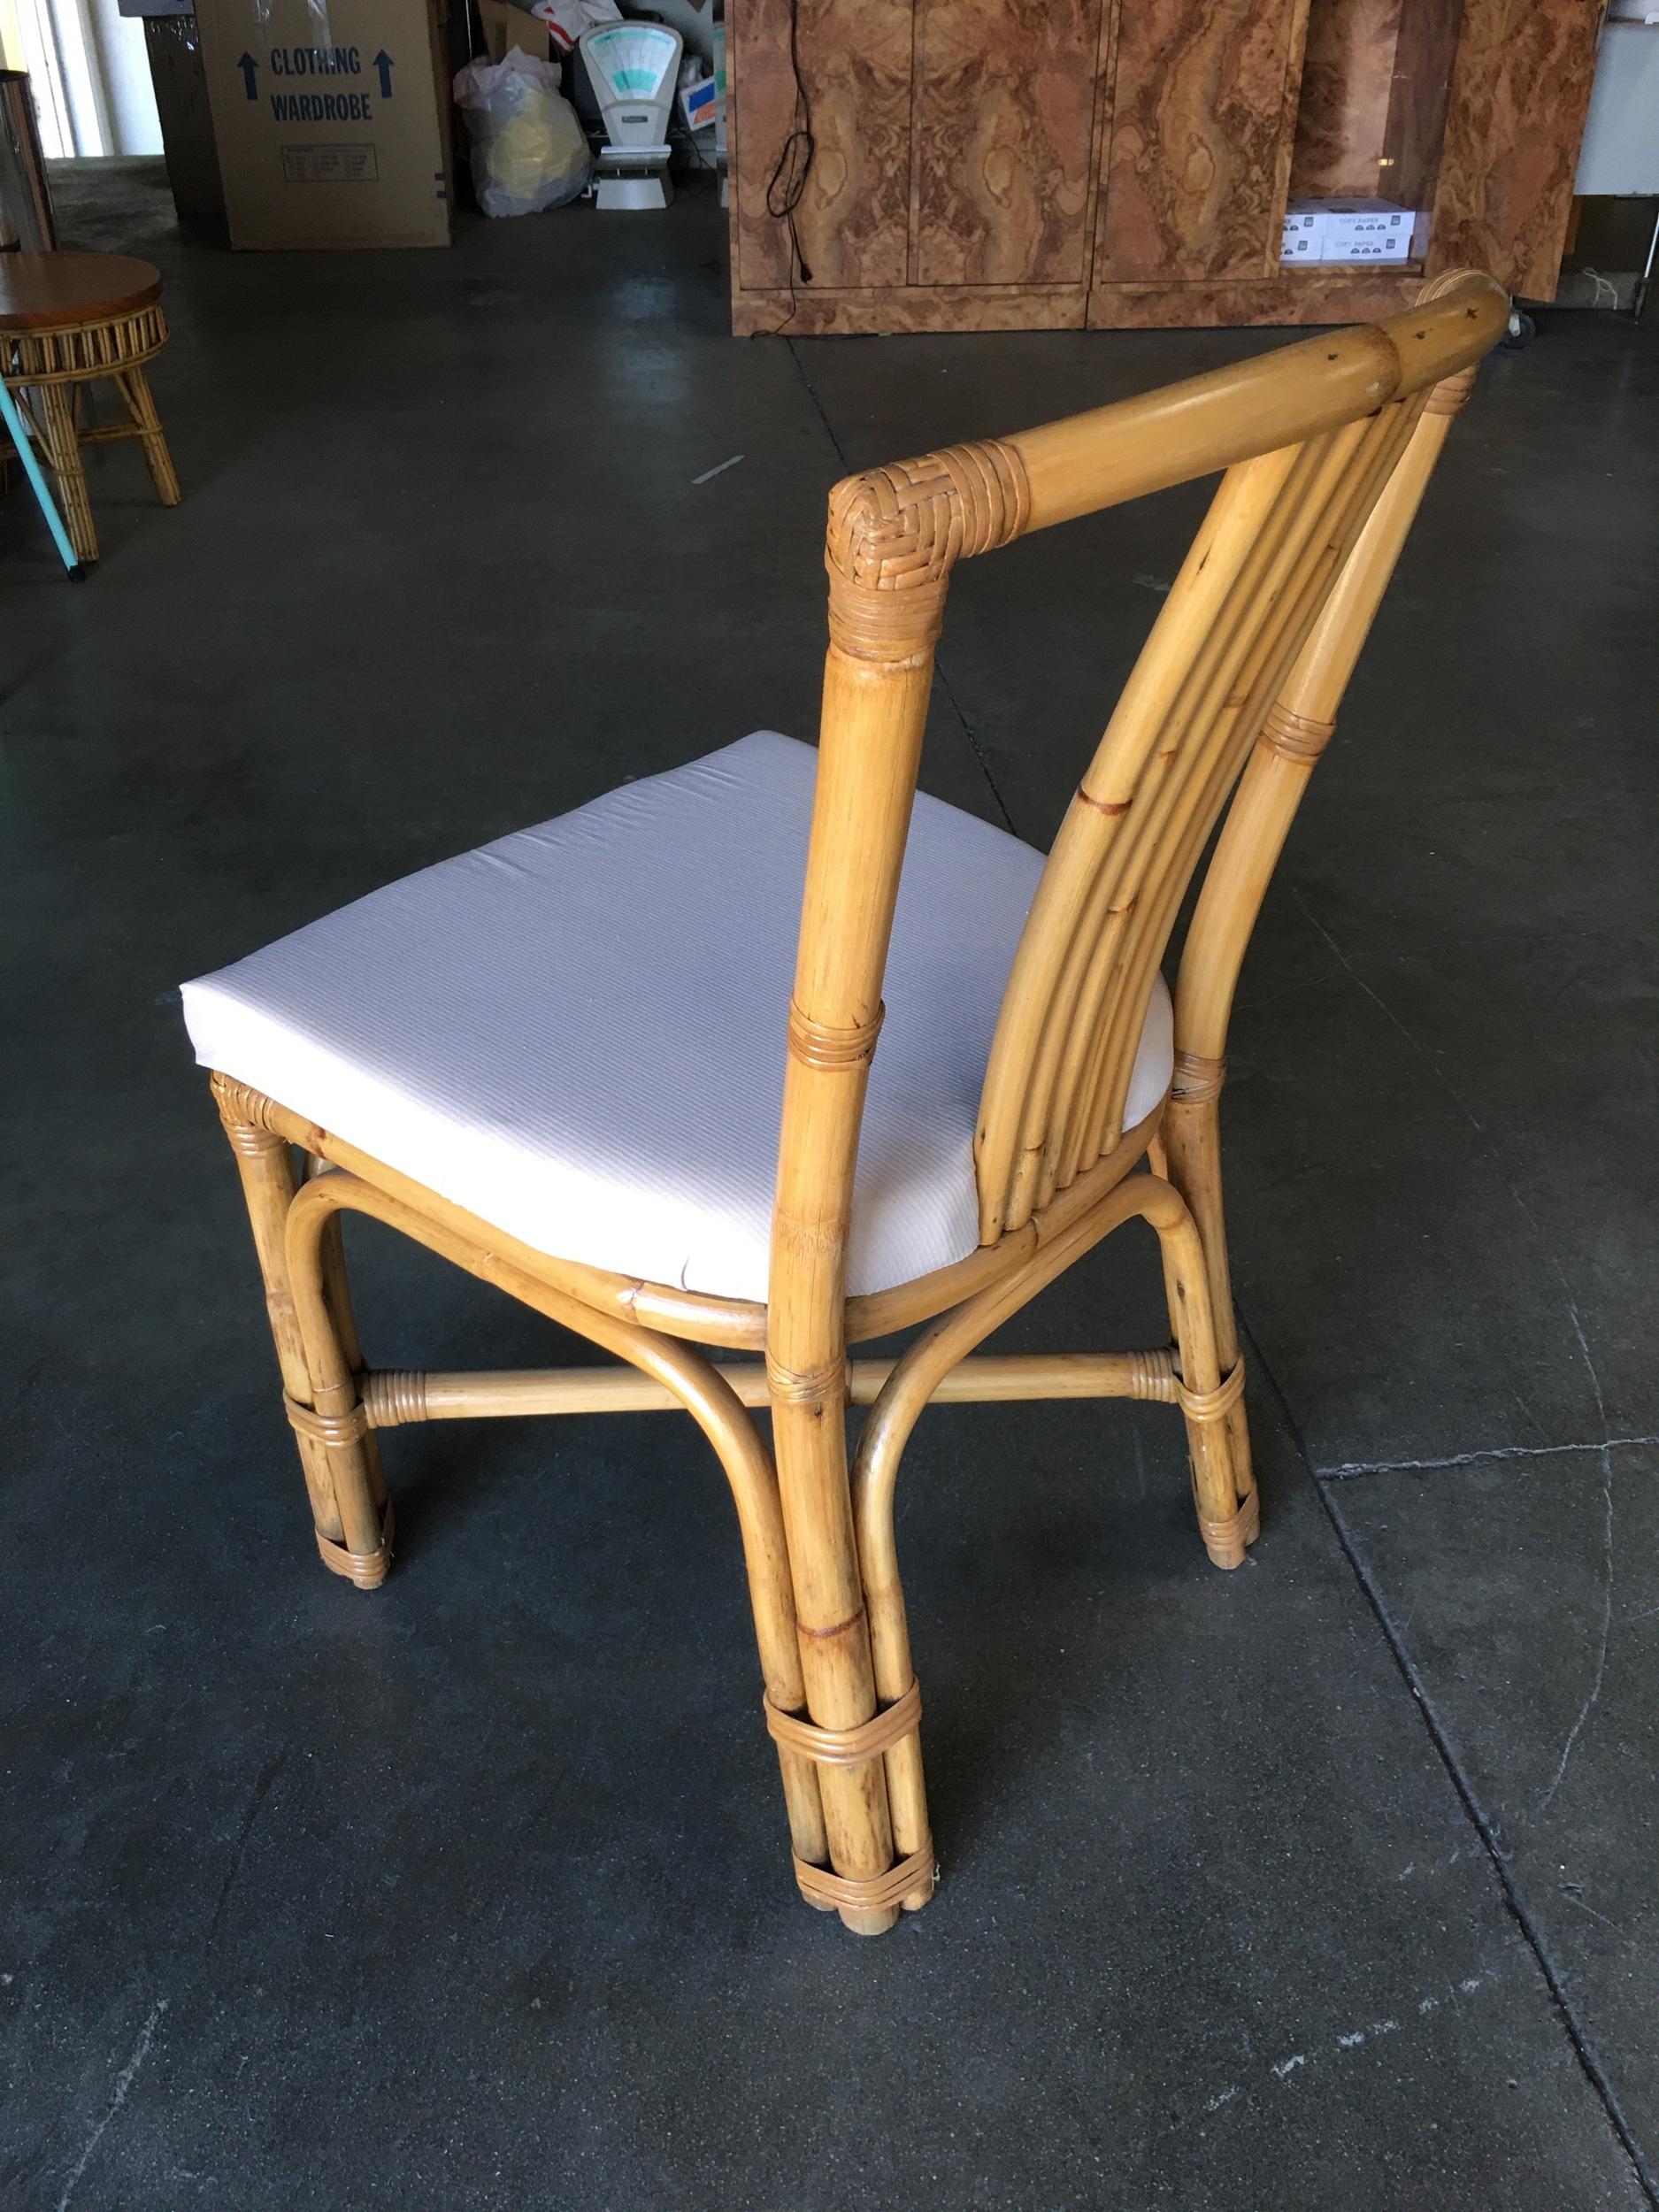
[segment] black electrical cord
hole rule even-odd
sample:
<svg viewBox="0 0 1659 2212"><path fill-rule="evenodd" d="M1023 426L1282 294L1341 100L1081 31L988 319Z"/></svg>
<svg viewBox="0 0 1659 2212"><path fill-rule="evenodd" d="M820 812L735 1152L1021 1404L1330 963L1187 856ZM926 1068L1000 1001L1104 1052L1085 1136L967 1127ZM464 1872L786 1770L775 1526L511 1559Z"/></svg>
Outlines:
<svg viewBox="0 0 1659 2212"><path fill-rule="evenodd" d="M799 57L798 0L789 0L789 56L795 93L790 127L768 181L765 197L768 214L787 225L793 264L791 284L797 271L801 283L811 282L811 272L803 256L795 218L816 152L810 106Z"/></svg>

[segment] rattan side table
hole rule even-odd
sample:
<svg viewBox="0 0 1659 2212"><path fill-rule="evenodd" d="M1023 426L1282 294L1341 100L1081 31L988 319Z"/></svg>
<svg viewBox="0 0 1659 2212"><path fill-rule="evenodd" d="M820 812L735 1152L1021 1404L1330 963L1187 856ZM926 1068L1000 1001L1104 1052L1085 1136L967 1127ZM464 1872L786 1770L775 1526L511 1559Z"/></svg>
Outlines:
<svg viewBox="0 0 1659 2212"><path fill-rule="evenodd" d="M132 437L140 439L158 498L165 506L180 503L180 488L143 366L167 342L159 272L146 261L118 256L55 252L0 254L0 373L15 394L39 449L54 473L68 534L81 562L95 562L99 553L80 449L85 444ZM103 378L114 384L129 417L125 422L96 423L84 410L82 388Z"/></svg>

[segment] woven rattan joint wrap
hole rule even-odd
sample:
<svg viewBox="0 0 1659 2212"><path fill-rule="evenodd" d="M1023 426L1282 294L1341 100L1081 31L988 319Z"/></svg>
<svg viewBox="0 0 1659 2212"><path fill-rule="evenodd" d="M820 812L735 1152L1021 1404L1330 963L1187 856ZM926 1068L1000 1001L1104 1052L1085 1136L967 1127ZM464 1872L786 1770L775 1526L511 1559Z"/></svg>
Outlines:
<svg viewBox="0 0 1659 2212"><path fill-rule="evenodd" d="M210 1085L232 1146L241 1152L264 1152L284 1141L270 1119L274 1104L265 1094L216 1071Z"/></svg>
<svg viewBox="0 0 1659 2212"><path fill-rule="evenodd" d="M940 629L949 575L956 562L1007 543L1023 533L1030 518L1030 487L1024 464L1014 449L995 440L956 446L844 480L831 491L825 555L830 576L830 629L834 645L855 657L902 664L928 649Z"/></svg>
<svg viewBox="0 0 1659 2212"><path fill-rule="evenodd" d="M1325 721L1302 715L1277 701L1267 712L1258 742L1265 749L1294 762L1315 762L1321 757L1335 730L1334 721Z"/></svg>
<svg viewBox="0 0 1659 2212"><path fill-rule="evenodd" d="M800 1062L815 1068L832 1071L856 1068L868 1063L872 1056L885 1013L885 1005L879 1005L874 1018L867 1024L837 1027L818 1022L804 1015L792 997L788 1020L788 1044L791 1054Z"/></svg>
<svg viewBox="0 0 1659 2212"><path fill-rule="evenodd" d="M1176 1053L1171 1094L1172 1099L1190 1103L1202 1103L1217 1098L1225 1080L1226 1064L1224 1058L1208 1056L1180 1050Z"/></svg>
<svg viewBox="0 0 1659 2212"><path fill-rule="evenodd" d="M1030 518L1030 488L1024 464L1013 449L997 441L976 441L866 472L837 484L831 495L826 557L831 574L874 590L898 592L922 589L942 580L956 561L1006 544L1022 534Z"/></svg>
<svg viewBox="0 0 1659 2212"><path fill-rule="evenodd" d="M937 1870L931 1841L880 1876L857 1880L795 1857L796 1878L803 1897L815 1905L850 1911L881 1911L901 1904L919 1889L932 1891Z"/></svg>
<svg viewBox="0 0 1659 2212"><path fill-rule="evenodd" d="M329 1447L342 1448L359 1440L367 1432L371 1424L364 1407L358 1403L342 1414L324 1415L285 1394L284 1405L288 1418L296 1432Z"/></svg>
<svg viewBox="0 0 1659 2212"><path fill-rule="evenodd" d="M1240 1401L1245 1386L1245 1363L1241 1356L1226 1378L1213 1391L1196 1392L1178 1382L1176 1393L1177 1399L1187 1418L1204 1424L1216 1422L1224 1418Z"/></svg>
<svg viewBox="0 0 1659 2212"><path fill-rule="evenodd" d="M861 1725L839 1731L820 1727L775 1705L769 1697L764 1701L767 1729L775 1740L820 1764L846 1768L859 1765L887 1750L916 1729L921 1716L919 1685L913 1679L907 1692Z"/></svg>

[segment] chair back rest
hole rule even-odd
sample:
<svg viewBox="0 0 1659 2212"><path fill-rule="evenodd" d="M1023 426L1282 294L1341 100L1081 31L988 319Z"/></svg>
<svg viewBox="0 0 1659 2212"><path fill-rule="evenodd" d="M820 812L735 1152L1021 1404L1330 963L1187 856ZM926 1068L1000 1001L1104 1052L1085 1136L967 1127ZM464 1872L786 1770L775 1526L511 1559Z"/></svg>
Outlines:
<svg viewBox="0 0 1659 2212"><path fill-rule="evenodd" d="M1220 1050L1243 946L1288 825L1473 366L1506 326L1508 296L1488 277L1460 273L1436 280L1414 309L1003 440L976 442L843 480L829 498L830 630L814 821L796 971L773 1243L772 1348L781 1372L826 1348L822 1302L839 1298L864 1083L880 1018L879 988L945 598L954 563L1048 526L1219 470L1219 488L1056 838L1015 958L986 1076L975 1148L983 1243L1018 1228L1116 1145L1148 999L1181 902L1247 760L1252 764L1216 849L1188 938L1176 997L1177 1088L1219 1081Z"/></svg>

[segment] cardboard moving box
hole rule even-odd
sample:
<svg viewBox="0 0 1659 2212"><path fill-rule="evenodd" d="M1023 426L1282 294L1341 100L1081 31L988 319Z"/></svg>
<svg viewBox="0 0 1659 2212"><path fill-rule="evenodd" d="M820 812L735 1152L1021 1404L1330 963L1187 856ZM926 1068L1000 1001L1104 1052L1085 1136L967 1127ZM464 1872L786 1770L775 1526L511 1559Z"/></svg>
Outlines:
<svg viewBox="0 0 1659 2212"><path fill-rule="evenodd" d="M200 10L198 20L232 243L239 247L272 248L447 245L450 237L449 91L440 26L428 0L331 0L321 9L311 0L215 0Z"/></svg>
<svg viewBox="0 0 1659 2212"><path fill-rule="evenodd" d="M150 14L144 23L150 74L161 129L168 180L177 213L181 218L223 216L225 202L206 89L206 77L194 12L173 12L164 15Z"/></svg>
<svg viewBox="0 0 1659 2212"><path fill-rule="evenodd" d="M546 62L551 58L550 38L547 25L505 0L476 0L488 60L498 65L508 50L518 49Z"/></svg>

